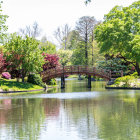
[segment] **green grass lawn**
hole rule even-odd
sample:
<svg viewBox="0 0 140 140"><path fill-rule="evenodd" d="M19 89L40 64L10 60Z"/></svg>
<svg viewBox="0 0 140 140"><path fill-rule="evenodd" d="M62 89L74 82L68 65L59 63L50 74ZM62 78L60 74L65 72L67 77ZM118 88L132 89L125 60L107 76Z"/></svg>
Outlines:
<svg viewBox="0 0 140 140"><path fill-rule="evenodd" d="M20 82L16 82L16 81L12 79L13 80L8 80L1 78L0 79L0 90L3 91L23 91L32 90L43 89L43 87L36 85L34 85L30 83L25 82L25 83Z"/></svg>

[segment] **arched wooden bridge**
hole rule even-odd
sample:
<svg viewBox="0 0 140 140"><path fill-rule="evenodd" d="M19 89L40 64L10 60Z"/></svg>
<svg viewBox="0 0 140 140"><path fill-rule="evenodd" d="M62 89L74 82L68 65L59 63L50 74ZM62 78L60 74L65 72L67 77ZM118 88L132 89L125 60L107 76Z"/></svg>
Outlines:
<svg viewBox="0 0 140 140"><path fill-rule="evenodd" d="M65 75L71 75L75 74L86 75L96 76L109 80L111 77L109 70L108 72L102 69L98 69L94 67L88 66L63 66L65 67L61 66L58 66L58 67L51 69L49 69L45 71L41 72L41 76L43 81L45 82L47 80L58 77L61 77Z"/></svg>
<svg viewBox="0 0 140 140"><path fill-rule="evenodd" d="M67 75L79 74L82 75L88 75L90 79L88 79L89 83L90 86L91 82L91 76L95 76L106 79L106 80L110 80L111 79L113 75L112 75L111 71L107 71L102 69L97 69L96 67L88 66L81 66L78 65L74 66L59 66L55 68L46 70L46 71L41 72L41 76L44 83L45 82L50 79L54 78L61 77L61 88L64 82L65 85L65 82L64 77ZM121 71L116 73L120 75L116 77L124 76L123 75L123 74Z"/></svg>

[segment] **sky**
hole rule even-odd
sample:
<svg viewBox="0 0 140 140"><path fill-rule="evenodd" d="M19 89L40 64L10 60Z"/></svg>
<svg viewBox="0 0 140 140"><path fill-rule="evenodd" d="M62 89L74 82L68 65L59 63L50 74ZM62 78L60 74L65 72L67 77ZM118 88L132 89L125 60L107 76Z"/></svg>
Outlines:
<svg viewBox="0 0 140 140"><path fill-rule="evenodd" d="M94 0L86 6L84 3L84 0L3 0L2 9L4 14L8 15L9 17L6 22L8 26L8 31L9 33L18 32L20 28L25 28L27 24L28 25L32 25L36 21L39 25L39 26L42 30L40 38L43 36L46 36L48 40L55 43L56 41L54 35L54 31L59 27L64 26L62 25L67 24L72 28L74 28L76 23L80 17L85 16L93 16L98 20L103 20L104 14L107 14L113 7L117 5L128 6L137 0Z"/></svg>

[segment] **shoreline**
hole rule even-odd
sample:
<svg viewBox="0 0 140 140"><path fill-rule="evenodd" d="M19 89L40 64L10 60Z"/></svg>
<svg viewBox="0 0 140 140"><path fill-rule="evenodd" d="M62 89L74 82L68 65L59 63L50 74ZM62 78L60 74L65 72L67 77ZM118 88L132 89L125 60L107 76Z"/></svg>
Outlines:
<svg viewBox="0 0 140 140"><path fill-rule="evenodd" d="M44 92L52 88L54 88L54 87L53 85L49 85L41 86L26 82L22 83L24 82L18 82L12 79L11 81L11 79L9 80L1 78L0 79L0 92L1 96L3 94L14 93L12 94L16 93L20 93L18 94L22 93L26 93L31 92L29 93L34 92L32 93L36 92L41 91L43 92L44 90Z"/></svg>
<svg viewBox="0 0 140 140"><path fill-rule="evenodd" d="M50 89L57 87L55 86L48 86L46 87L41 89L27 90L13 91L0 91L0 94L15 93L22 93L27 92L25 93L30 92L44 91L44 92L49 90Z"/></svg>
<svg viewBox="0 0 140 140"><path fill-rule="evenodd" d="M25 92L29 92L42 91L44 90L45 92L45 88L41 89L37 89L33 90L28 90L16 91L0 91L0 93L17 93L20 92L18 93Z"/></svg>
<svg viewBox="0 0 140 140"><path fill-rule="evenodd" d="M118 89L131 90L140 90L140 88L130 87L109 87L105 86L105 89Z"/></svg>

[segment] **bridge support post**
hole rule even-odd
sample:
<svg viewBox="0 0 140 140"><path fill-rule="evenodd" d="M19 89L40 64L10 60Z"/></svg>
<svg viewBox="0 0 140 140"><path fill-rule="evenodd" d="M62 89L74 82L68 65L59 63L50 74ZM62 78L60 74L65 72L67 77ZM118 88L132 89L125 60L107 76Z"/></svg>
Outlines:
<svg viewBox="0 0 140 140"><path fill-rule="evenodd" d="M89 75L88 78L88 88L91 88L91 75Z"/></svg>
<svg viewBox="0 0 140 140"><path fill-rule="evenodd" d="M61 88L65 88L65 77L63 75L61 78Z"/></svg>

